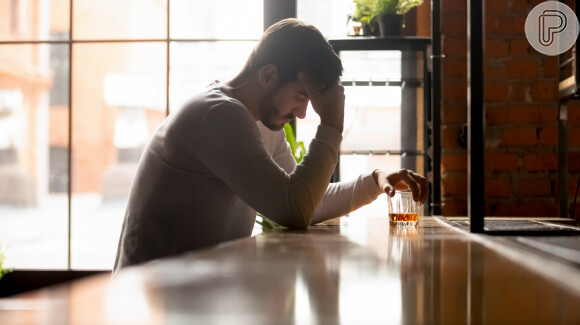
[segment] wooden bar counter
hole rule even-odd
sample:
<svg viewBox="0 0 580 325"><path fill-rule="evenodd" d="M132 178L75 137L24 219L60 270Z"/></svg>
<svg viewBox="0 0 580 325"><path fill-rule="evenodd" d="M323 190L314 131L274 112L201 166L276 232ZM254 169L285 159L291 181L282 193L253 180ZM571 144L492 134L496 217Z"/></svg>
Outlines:
<svg viewBox="0 0 580 325"><path fill-rule="evenodd" d="M580 270L574 265L510 244L510 240L468 234L449 226L438 218L424 217L418 228L400 229L389 227L386 218L345 217L332 224L312 227L307 231L288 231L263 233L253 237L227 243L217 247L126 269L114 277L104 274L7 298L0 299L0 324L400 324L580 324Z"/></svg>

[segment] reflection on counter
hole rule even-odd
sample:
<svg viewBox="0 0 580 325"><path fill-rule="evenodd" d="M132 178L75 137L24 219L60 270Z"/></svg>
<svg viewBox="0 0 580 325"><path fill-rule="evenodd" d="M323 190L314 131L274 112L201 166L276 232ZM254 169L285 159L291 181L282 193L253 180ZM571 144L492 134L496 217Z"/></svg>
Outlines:
<svg viewBox="0 0 580 325"><path fill-rule="evenodd" d="M481 242L433 218L422 218L418 228L390 228L386 218L346 218L337 225L312 227L307 231L288 231L264 233L254 237L228 243L213 249L205 250L124 270L111 280L109 275L76 282L67 286L23 295L11 300L0 300L0 323L27 324L32 318L36 323L163 324L417 324L425 323L456 324L580 323L580 314L576 310L580 303L580 293L517 263ZM570 281L578 281L580 271L571 275Z"/></svg>

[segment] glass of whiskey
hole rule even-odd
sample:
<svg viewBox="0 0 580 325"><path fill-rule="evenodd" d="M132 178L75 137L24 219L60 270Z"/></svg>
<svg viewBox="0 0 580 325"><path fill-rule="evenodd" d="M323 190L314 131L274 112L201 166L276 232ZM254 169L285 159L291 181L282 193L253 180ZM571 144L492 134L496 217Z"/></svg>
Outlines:
<svg viewBox="0 0 580 325"><path fill-rule="evenodd" d="M412 192L408 191L396 191L395 195L391 197L387 195L388 200L389 218L389 223L391 226L402 227L417 227L421 210L421 204L413 200Z"/></svg>

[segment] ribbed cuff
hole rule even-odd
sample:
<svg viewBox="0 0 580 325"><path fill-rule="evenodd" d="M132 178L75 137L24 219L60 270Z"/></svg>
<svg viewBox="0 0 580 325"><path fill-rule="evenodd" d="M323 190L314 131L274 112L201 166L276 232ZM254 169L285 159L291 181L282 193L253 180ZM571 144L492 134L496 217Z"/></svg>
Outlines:
<svg viewBox="0 0 580 325"><path fill-rule="evenodd" d="M363 186L365 190L368 194L370 198L376 199L380 194L384 193L375 180L374 175L373 177L374 170L366 175L363 175Z"/></svg>

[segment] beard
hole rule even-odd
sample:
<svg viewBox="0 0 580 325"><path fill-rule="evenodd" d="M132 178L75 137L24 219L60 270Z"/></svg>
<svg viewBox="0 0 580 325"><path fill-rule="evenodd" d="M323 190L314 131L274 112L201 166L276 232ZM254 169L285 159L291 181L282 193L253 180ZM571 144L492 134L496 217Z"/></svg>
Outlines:
<svg viewBox="0 0 580 325"><path fill-rule="evenodd" d="M273 99L274 96L280 87L276 87L278 88L273 89L263 96L260 100L258 109L260 117L261 122L269 129L275 131L281 130L284 126L285 122L282 122L282 118L279 107L274 104ZM294 119L293 114L289 114L285 117L290 120Z"/></svg>

